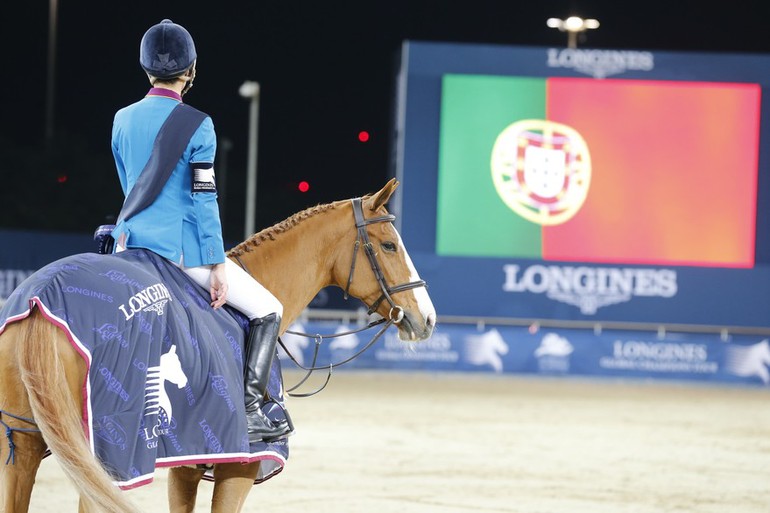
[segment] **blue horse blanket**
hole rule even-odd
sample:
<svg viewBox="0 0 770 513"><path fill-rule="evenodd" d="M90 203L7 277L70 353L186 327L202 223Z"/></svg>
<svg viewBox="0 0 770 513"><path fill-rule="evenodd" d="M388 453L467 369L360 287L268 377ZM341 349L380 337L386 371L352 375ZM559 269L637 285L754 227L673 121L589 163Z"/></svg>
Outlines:
<svg viewBox="0 0 770 513"><path fill-rule="evenodd" d="M152 482L155 467L210 463L261 461L258 483L282 471L289 452L286 440L249 445L243 396L244 340L249 321L230 307L213 310L209 304L208 293L189 279L179 268L147 250L130 250L113 255L79 254L53 262L33 274L16 289L0 311L0 334L8 324L26 318L36 305L49 321L61 328L89 368L84 388L84 422L93 452L102 461L120 488L130 489ZM279 359L275 357L269 384L270 395L283 405L283 385ZM274 420L285 416L277 404L268 404L265 413Z"/></svg>

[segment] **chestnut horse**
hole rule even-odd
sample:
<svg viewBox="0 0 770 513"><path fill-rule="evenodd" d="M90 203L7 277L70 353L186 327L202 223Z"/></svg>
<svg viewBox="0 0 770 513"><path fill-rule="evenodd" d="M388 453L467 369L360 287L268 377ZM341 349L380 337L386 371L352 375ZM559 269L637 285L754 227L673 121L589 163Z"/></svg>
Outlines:
<svg viewBox="0 0 770 513"><path fill-rule="evenodd" d="M323 287L338 286L370 307L370 311L390 320L397 326L399 338L405 341L419 341L431 337L437 315L422 283L384 206L399 183L392 179L377 193L360 198L321 205L300 212L274 226L254 235L231 250L228 255L251 273L280 300L284 308L281 333L293 322ZM52 451L80 494L80 512L134 512L138 510L114 484L92 454L84 434L82 420L82 388L87 378L86 366L61 329L47 321L36 309L27 318L9 324L0 336L0 409L8 413L1 420L14 430L14 462L0 461L0 511L7 513L27 512L37 470L47 447ZM239 513L258 473L259 463L215 463L212 513ZM168 494L171 513L193 513L198 485L205 472L193 467L169 468ZM33 419L35 427L25 423L14 416Z"/></svg>

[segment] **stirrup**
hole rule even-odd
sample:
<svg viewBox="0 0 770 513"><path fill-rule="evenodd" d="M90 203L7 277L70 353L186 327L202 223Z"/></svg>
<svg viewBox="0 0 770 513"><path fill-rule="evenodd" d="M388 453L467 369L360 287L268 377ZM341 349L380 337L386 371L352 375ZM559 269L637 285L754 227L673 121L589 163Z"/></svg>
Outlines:
<svg viewBox="0 0 770 513"><path fill-rule="evenodd" d="M249 444L260 442L269 443L289 436L292 430L292 426L287 419L285 426L283 421L276 423L271 420L259 406L257 409L246 413L247 421L247 434L249 438Z"/></svg>
<svg viewBox="0 0 770 513"><path fill-rule="evenodd" d="M268 393L268 399L264 401L263 405L274 404L281 409L288 426L289 430L285 436L286 437L293 435L295 431L294 425L290 415L286 407L282 404L271 397L270 398Z"/></svg>

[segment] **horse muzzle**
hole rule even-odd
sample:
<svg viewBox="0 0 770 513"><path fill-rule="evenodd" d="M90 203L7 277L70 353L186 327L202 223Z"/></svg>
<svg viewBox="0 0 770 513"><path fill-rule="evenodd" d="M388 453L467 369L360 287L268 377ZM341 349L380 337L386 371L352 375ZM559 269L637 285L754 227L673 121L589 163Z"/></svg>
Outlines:
<svg viewBox="0 0 770 513"><path fill-rule="evenodd" d="M418 342L426 340L431 337L436 324L436 315L432 313L416 322L414 316L408 313L404 313L400 321L396 325L398 328L398 333L399 339L405 342Z"/></svg>

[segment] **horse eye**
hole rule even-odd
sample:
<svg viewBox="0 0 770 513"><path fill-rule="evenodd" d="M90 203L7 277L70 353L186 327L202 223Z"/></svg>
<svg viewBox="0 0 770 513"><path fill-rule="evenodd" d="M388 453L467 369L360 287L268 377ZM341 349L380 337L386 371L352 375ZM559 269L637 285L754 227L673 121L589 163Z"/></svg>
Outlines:
<svg viewBox="0 0 770 513"><path fill-rule="evenodd" d="M392 242L388 241L381 243L381 247L386 251L391 252L396 252L397 248L396 244Z"/></svg>

